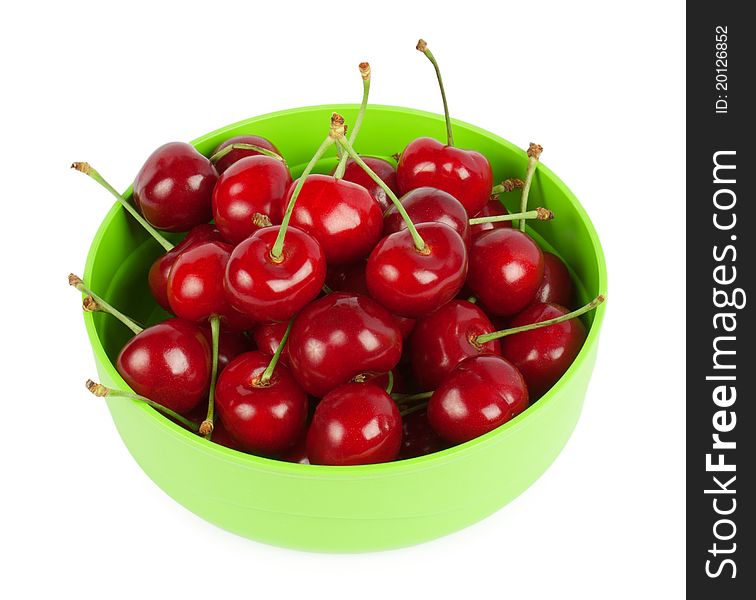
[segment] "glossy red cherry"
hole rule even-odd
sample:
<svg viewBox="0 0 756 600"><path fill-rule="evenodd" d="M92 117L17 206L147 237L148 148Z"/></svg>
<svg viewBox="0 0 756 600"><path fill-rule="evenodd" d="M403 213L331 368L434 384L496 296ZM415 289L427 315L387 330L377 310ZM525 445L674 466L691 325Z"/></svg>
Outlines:
<svg viewBox="0 0 756 600"><path fill-rule="evenodd" d="M510 361L522 372L533 400L540 398L557 382L570 366L581 349L586 337L586 328L579 319L575 318L563 322L538 329L517 333L500 339L502 355ZM530 306L515 317L510 324L512 328L539 322L565 315L569 312L566 308L553 304L544 304L538 303Z"/></svg>
<svg viewBox="0 0 756 600"><path fill-rule="evenodd" d="M258 351L266 355L273 356L278 348L288 327L288 322L271 322L257 325L251 332L252 337ZM279 360L281 364L288 365L288 345L283 349Z"/></svg>
<svg viewBox="0 0 756 600"><path fill-rule="evenodd" d="M399 454L398 459L402 460L427 455L441 450L447 447L448 443L441 438L431 427L427 415L427 410L419 410L402 417L403 427L402 445Z"/></svg>
<svg viewBox="0 0 756 600"><path fill-rule="evenodd" d="M217 153L227 147L234 144L247 144L257 146L275 153L281 155L277 148L267 139L261 136L249 135L242 135L229 138L216 147L211 156ZM233 164L243 158L251 156L260 156L259 152L249 149L233 149L227 154L219 159L215 163L215 167L218 173L222 174Z"/></svg>
<svg viewBox="0 0 756 600"><path fill-rule="evenodd" d="M465 209L459 201L450 194L441 190L429 187L420 187L405 194L400 200L410 218L414 224L434 222L444 223L456 231L469 246L470 234L469 218ZM407 225L394 204L385 214L383 236L407 229Z"/></svg>
<svg viewBox="0 0 756 600"><path fill-rule="evenodd" d="M509 212L506 208L496 197L492 197L480 211L475 216L475 218L507 215ZM471 226L471 235L473 238L487 231L500 228L512 228L512 221L501 221L499 222L480 223Z"/></svg>
<svg viewBox="0 0 756 600"><path fill-rule="evenodd" d="M239 243L263 226L281 223L282 215L281 206L291 184L291 177L287 167L282 161L266 156L259 155L242 158L227 169L219 179L214 189L212 197L212 208L214 221L226 240L235 245Z"/></svg>
<svg viewBox="0 0 756 600"><path fill-rule="evenodd" d="M290 448L303 432L307 416L308 404L307 396L294 380L287 368L279 364L275 368L269 381L262 382L261 377L271 361L270 357L257 352L248 352L235 358L219 376L216 389L216 404L219 416L230 435L242 449L248 452L266 455L276 454Z"/></svg>
<svg viewBox="0 0 756 600"><path fill-rule="evenodd" d="M238 330L230 327L225 324L220 327L219 337L218 360L218 374L235 358L242 353L252 350L252 346L248 338ZM213 343L210 324L208 322L201 324L202 330L209 344ZM212 438L215 439L215 431Z"/></svg>
<svg viewBox="0 0 756 600"><path fill-rule="evenodd" d="M171 268L180 254L194 245L206 241L224 241L219 229L210 224L201 224L191 229L182 241L169 251L155 260L148 273L148 283L153 296L160 306L167 311L171 310L167 294L167 283Z"/></svg>
<svg viewBox="0 0 756 600"><path fill-rule="evenodd" d="M329 465L355 465L388 462L397 458L401 443L402 425L400 413L395 403L384 390L373 384L350 383L337 387L324 397L316 408L307 436L307 455L312 464Z"/></svg>
<svg viewBox="0 0 756 600"><path fill-rule="evenodd" d="M190 411L206 399L210 382L211 368L211 349L199 325L180 319L172 318L145 329L127 342L119 354L116 364L117 369L128 385L138 394L146 397L172 410L184 414Z"/></svg>
<svg viewBox="0 0 756 600"><path fill-rule="evenodd" d="M258 230L234 249L227 265L224 281L225 288L231 304L241 312L260 322L286 321L303 308L320 293L325 279L326 269L325 257L319 243L310 235L294 227L288 227L280 261L275 260L271 253L279 231L279 225Z"/></svg>
<svg viewBox="0 0 756 600"><path fill-rule="evenodd" d="M218 178L214 165L190 145L179 141L162 145L146 161L137 175L133 185L134 201L146 220L156 228L171 231L186 231L200 224L208 222L212 218L211 203L212 190Z"/></svg>
<svg viewBox="0 0 756 600"><path fill-rule="evenodd" d="M497 316L508 316L516 314L532 302L543 278L544 270L544 260L542 250L527 234L515 229L496 229L480 235L473 239L470 254L470 263L467 284L489 314Z"/></svg>
<svg viewBox="0 0 756 600"><path fill-rule="evenodd" d="M289 450L280 455L280 460L287 462L309 465L310 463L307 453L306 444L306 431L305 434L301 436Z"/></svg>
<svg viewBox="0 0 756 600"><path fill-rule="evenodd" d="M528 405L528 391L525 380L516 367L500 356L487 355L469 357L461 362L448 376L435 391L428 404L428 418L433 429L444 439L453 443L462 443L484 434L498 427L526 409Z"/></svg>
<svg viewBox="0 0 756 600"><path fill-rule="evenodd" d="M567 307L572 305L574 294L574 288L572 279L566 266L560 258L553 254L548 252L544 252L544 277L535 295L535 301L542 303L551 303Z"/></svg>
<svg viewBox="0 0 756 600"><path fill-rule="evenodd" d="M495 332L496 328L483 311L476 305L464 300L452 300L436 311L418 320L409 343L409 355L415 380L421 390L434 390L454 368L465 358L482 354L500 354L499 340L494 340L480 345L476 340L479 335Z"/></svg>
<svg viewBox="0 0 756 600"><path fill-rule="evenodd" d="M332 293L312 302L295 318L288 341L289 361L293 374L307 392L317 397L322 397L337 386L348 382L358 375L372 372L383 373L393 369L400 360L402 351L402 339L400 331L392 316L382 307L368 297L341 293Z"/></svg>
<svg viewBox="0 0 756 600"><path fill-rule="evenodd" d="M346 163L346 167L343 179L357 184L365 188L373 199L378 203L383 214L389 207L393 205L383 188L378 185L358 164L349 158ZM390 162L376 157L362 156L362 159L396 195L400 194L396 178L396 169Z"/></svg>
<svg viewBox="0 0 756 600"><path fill-rule="evenodd" d="M493 174L489 161L479 152L457 148L442 143L432 138L424 137L411 141L401 154L397 168L397 180L400 191L404 194L414 189L427 186L436 188L447 192L462 203L470 217L479 212L487 203L490 197L493 181Z"/></svg>
<svg viewBox="0 0 756 600"><path fill-rule="evenodd" d="M380 241L369 257L366 272L367 283L370 295L391 312L406 317L415 318L431 312L455 297L464 284L468 268L467 250L464 241L453 229L441 223L420 223L416 228L426 245L426 250L421 252L416 247L408 229L392 234Z"/></svg>
<svg viewBox="0 0 756 600"><path fill-rule="evenodd" d="M362 186L327 175L311 174L307 178L298 196L291 220L291 224L312 235L320 243L329 266L352 263L366 257L380 238L383 225L382 213L379 206ZM282 206L287 206L296 187L296 181L290 188Z"/></svg>

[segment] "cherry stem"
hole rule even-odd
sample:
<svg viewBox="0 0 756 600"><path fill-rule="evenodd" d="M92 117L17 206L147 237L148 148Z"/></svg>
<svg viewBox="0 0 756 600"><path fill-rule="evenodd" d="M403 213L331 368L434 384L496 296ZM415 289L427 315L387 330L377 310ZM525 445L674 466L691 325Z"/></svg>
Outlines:
<svg viewBox="0 0 756 600"><path fill-rule="evenodd" d="M91 297L97 305L97 309L108 313L112 315L136 334L142 333L143 329L135 321L122 313L102 298L93 292L86 286L81 278L74 274L69 274L68 279L68 283L77 290ZM91 312L91 305L87 304L85 297L84 309Z"/></svg>
<svg viewBox="0 0 756 600"><path fill-rule="evenodd" d="M293 319L291 319L269 364L257 382L258 386L263 387L268 385L281 356L289 337L290 332L293 324Z"/></svg>
<svg viewBox="0 0 756 600"><path fill-rule="evenodd" d="M429 60L432 64L435 70L439 86L441 93L444 110L447 133L447 146L454 146L452 129L447 100L440 70L437 62L431 51L427 47L427 43L421 38L416 45L416 49L423 53Z"/></svg>
<svg viewBox="0 0 756 600"><path fill-rule="evenodd" d="M220 325L220 317L217 315L212 315L209 319L211 330L212 362L210 386L208 400L208 408L206 418L201 424L199 428L199 433L204 436L209 441L211 438L214 427L214 408L215 392L217 380L219 345Z"/></svg>
<svg viewBox="0 0 756 600"><path fill-rule="evenodd" d="M421 402L413 406L400 411L400 416L405 417L413 413L427 408L428 402Z"/></svg>
<svg viewBox="0 0 756 600"><path fill-rule="evenodd" d="M427 247L401 202L390 188L383 181L362 159L354 150L342 134L336 141L343 147L345 151L370 177L376 183L381 187L396 207L406 224L414 242L414 244L418 252L423 253L427 253Z"/></svg>
<svg viewBox="0 0 756 600"><path fill-rule="evenodd" d="M476 304L478 300L477 299L475 296L469 296L467 299L468 302L472 304Z"/></svg>
<svg viewBox="0 0 756 600"><path fill-rule="evenodd" d="M402 404L406 402L412 402L418 400L428 399L433 395L434 391L425 392L414 394L395 394L392 396L398 404Z"/></svg>
<svg viewBox="0 0 756 600"><path fill-rule="evenodd" d="M283 157L275 152L256 145L245 143L235 143L221 149L210 157L209 160L214 164L234 150L249 150L257 152L260 154L276 159L285 164L285 161Z"/></svg>
<svg viewBox="0 0 756 600"><path fill-rule="evenodd" d="M590 302L582 307L578 309L558 317L522 326L481 335L474 339L475 344L480 345L511 335L545 327L563 322L580 316L594 309L606 300L606 295L599 295Z"/></svg>
<svg viewBox="0 0 756 600"><path fill-rule="evenodd" d="M174 419L195 433L199 430L199 426L176 412L148 398L129 392L109 388L88 378L86 382L87 389L94 395L98 397L114 397L127 398L145 403L162 413Z"/></svg>
<svg viewBox="0 0 756 600"><path fill-rule="evenodd" d="M518 178L508 178L501 183L493 187L491 194L494 195L498 195L505 192L511 192L517 189L522 189L524 185L524 181Z"/></svg>
<svg viewBox="0 0 756 600"><path fill-rule="evenodd" d="M385 389L385 390L387 394L391 395L393 389L394 383L394 377L393 373L390 369L387 373L387 380L388 378L387 385Z"/></svg>
<svg viewBox="0 0 756 600"><path fill-rule="evenodd" d="M527 151L528 161L525 181L522 190L520 208L520 212L526 212L527 208L528 198L533 179L539 160L540 155L543 149L539 144L530 143ZM525 230L525 220L521 220L519 224L519 229L524 232Z"/></svg>
<svg viewBox="0 0 756 600"><path fill-rule="evenodd" d="M134 206L130 203L107 182L89 163L83 162L74 162L70 167L87 175L98 183L112 194L121 204L142 226L167 252L173 249L174 245L162 236L137 210Z"/></svg>
<svg viewBox="0 0 756 600"><path fill-rule="evenodd" d="M371 80L369 63L365 62L359 64L360 73L363 81L363 95L361 105L349 137L350 144L354 144L361 126L367 106ZM345 172L348 155L342 154L333 176L337 179L343 178Z"/></svg>
<svg viewBox="0 0 756 600"><path fill-rule="evenodd" d="M472 225L487 223L503 222L521 219L523 222L528 219L546 220L550 220L554 218L553 212L547 209L540 207L533 210L519 213L474 218L469 220L469 224Z"/></svg>
<svg viewBox="0 0 756 600"><path fill-rule="evenodd" d="M329 134L323 141L297 181L291 198L289 202L281 224L275 241L270 253L271 258L276 262L282 261L283 247L286 233L295 205L297 199L304 185L306 179L310 174L318 162L335 140L331 132ZM331 130L339 124L335 125L332 118ZM343 117L340 125L343 129Z"/></svg>

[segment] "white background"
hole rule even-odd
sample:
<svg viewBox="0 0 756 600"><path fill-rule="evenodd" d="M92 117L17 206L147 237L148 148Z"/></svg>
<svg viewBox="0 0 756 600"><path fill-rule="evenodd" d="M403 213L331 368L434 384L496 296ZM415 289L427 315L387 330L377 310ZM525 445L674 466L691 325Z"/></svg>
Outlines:
<svg viewBox="0 0 756 600"><path fill-rule="evenodd" d="M3 9L0 37L2 56L2 201L6 216L2 234L3 302L1 469L2 596L8 598L308 597L318 598L680 598L683 592L684 514L683 484L684 228L684 7L682 2L450 2L255 3L197 2L131 2L17 3ZM453 116L483 126L525 147L532 140L544 145L543 161L563 178L588 210L604 242L610 274L610 299L599 358L581 421L567 447L549 471L521 497L485 521L444 539L396 552L340 556L301 553L260 545L217 529L183 510L149 481L124 449L104 406L85 392L82 382L95 371L79 312L79 298L64 282L69 271L81 271L89 243L112 201L97 185L67 168L72 160L89 160L121 190L128 185L147 154L164 141L185 140L246 117L293 106L360 101L356 63L368 59L373 67L372 101L441 111L432 69L413 46L422 35L441 62Z"/></svg>

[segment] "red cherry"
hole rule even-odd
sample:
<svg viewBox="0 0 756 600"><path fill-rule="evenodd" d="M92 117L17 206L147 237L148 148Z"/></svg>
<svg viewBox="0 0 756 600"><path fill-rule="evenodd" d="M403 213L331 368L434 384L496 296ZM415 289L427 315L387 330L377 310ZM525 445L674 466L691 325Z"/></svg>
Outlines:
<svg viewBox="0 0 756 600"><path fill-rule="evenodd" d="M475 218L506 215L510 213L506 208L496 197L492 197L482 209L475 216ZM471 231L471 236L474 238L487 231L500 228L512 228L512 221L502 221L498 222L480 223L470 227Z"/></svg>
<svg viewBox="0 0 756 600"><path fill-rule="evenodd" d="M482 354L500 354L500 346L497 339L480 345L475 339L480 335L494 332L496 328L483 311L476 305L464 300L453 300L436 311L418 320L409 342L409 353L414 376L420 389L433 391L455 367L465 358Z"/></svg>
<svg viewBox="0 0 756 600"><path fill-rule="evenodd" d="M290 448L301 435L305 425L308 407L307 396L294 380L287 368L279 364L275 368L269 381L263 384L260 379L272 359L258 352L248 352L235 358L219 376L216 389L216 404L219 416L230 435L242 449L249 452L266 455L276 454Z"/></svg>
<svg viewBox="0 0 756 600"><path fill-rule="evenodd" d="M306 442L306 432L304 436L303 434L292 447L280 456L280 460L288 462L309 465L310 463L307 455Z"/></svg>
<svg viewBox="0 0 756 600"><path fill-rule="evenodd" d="M145 329L129 340L119 354L116 364L117 369L128 385L138 394L146 397L172 410L184 414L190 411L206 399L210 382L211 368L211 349L199 325L180 319L172 318Z"/></svg>
<svg viewBox="0 0 756 600"><path fill-rule="evenodd" d="M346 167L343 179L357 184L365 188L373 199L378 203L383 214L392 204L383 188L376 184L370 176L355 162L349 158L346 163ZM361 156L362 159L397 196L399 193L396 177L396 170L392 164L383 159L367 156Z"/></svg>
<svg viewBox="0 0 756 600"><path fill-rule="evenodd" d="M221 421L217 420L214 425L212 433L212 442L230 449L244 452L243 451L238 444L230 435ZM202 418L204 420L204 414Z"/></svg>
<svg viewBox="0 0 756 600"><path fill-rule="evenodd" d="M226 325L222 325L220 330L219 337L218 360L218 374L235 358L239 355L252 349L249 339L237 330L230 328ZM211 328L209 323L201 324L202 330L209 344L213 343L212 342ZM215 441L215 429L212 436ZM202 414L203 419L206 414Z"/></svg>
<svg viewBox="0 0 756 600"><path fill-rule="evenodd" d="M338 387L327 394L317 406L307 436L307 454L312 464L331 465L354 465L387 462L396 459L401 445L402 428L401 417L395 403L385 391L373 384L350 383Z"/></svg>
<svg viewBox="0 0 756 600"><path fill-rule="evenodd" d="M470 237L469 217L464 207L456 198L446 192L430 187L420 187L405 194L400 200L410 218L414 224L434 222L444 223L456 231L469 247ZM383 236L407 229L407 225L394 204L385 214Z"/></svg>
<svg viewBox="0 0 756 600"><path fill-rule="evenodd" d="M167 284L171 268L180 254L194 245L206 241L224 241L219 229L210 224L201 224L191 229L182 241L169 251L155 260L148 273L148 283L153 296L160 306L167 311L171 310L167 294Z"/></svg>
<svg viewBox="0 0 756 600"><path fill-rule="evenodd" d="M542 303L551 303L568 307L572 305L574 290L573 282L566 266L560 258L553 254L548 252L544 252L544 276L535 296L535 301Z"/></svg>
<svg viewBox="0 0 756 600"><path fill-rule="evenodd" d="M282 215L281 206L292 180L287 167L282 161L266 156L259 155L242 158L228 168L219 179L214 189L212 197L212 210L215 223L226 239L233 244L238 244L262 226L281 223ZM267 216L268 224L255 215Z"/></svg>
<svg viewBox="0 0 756 600"><path fill-rule="evenodd" d="M428 404L428 418L433 429L444 439L453 443L462 443L484 434L498 427L526 409L528 405L528 391L525 380L516 367L502 357L491 355L483 355L470 357L459 363L435 391Z"/></svg>
<svg viewBox="0 0 756 600"><path fill-rule="evenodd" d="M386 372L395 367L401 357L402 339L400 331L391 315L383 308L368 297L341 293L331 293L311 303L295 318L288 341L289 361L293 373L297 380L307 392L317 397L322 397L337 386L348 382L358 375L371 372L380 373Z"/></svg>
<svg viewBox="0 0 756 600"><path fill-rule="evenodd" d="M402 418L403 424L403 429L402 444L398 458L402 460L427 455L441 450L447 447L448 443L443 440L432 428L429 423L426 410L420 410L410 413Z"/></svg>
<svg viewBox="0 0 756 600"><path fill-rule="evenodd" d="M507 336L500 340L502 355L510 361L522 372L533 400L538 399L550 389L568 369L581 349L586 337L586 328L579 319L575 318L563 322ZM566 308L553 304L536 303L528 307L514 318L510 324L512 328L539 322L565 315L569 312Z"/></svg>
<svg viewBox="0 0 756 600"><path fill-rule="evenodd" d="M208 222L212 218L211 203L212 191L218 177L215 168L210 161L190 145L182 142L174 142L160 146L146 161L137 175L133 185L134 201L146 220L155 227L170 231L187 231L197 225Z"/></svg>
<svg viewBox="0 0 756 600"><path fill-rule="evenodd" d="M409 143L402 153L397 168L397 180L400 191L404 194L412 190L426 186L433 187L449 193L465 206L468 216L475 215L485 206L490 197L493 181L493 174L489 161L481 154L475 151L462 149L443 144L432 138L425 137L416 139Z"/></svg>
<svg viewBox="0 0 756 600"><path fill-rule="evenodd" d="M308 176L301 189L292 214L291 224L312 235L320 244L329 265L349 264L367 256L380 238L383 225L381 209L362 186L327 175L315 174ZM287 206L296 187L296 180L291 186L284 200L283 206Z"/></svg>
<svg viewBox="0 0 756 600"><path fill-rule="evenodd" d="M464 241L453 229L441 223L422 223L415 227L427 246L424 252L418 251L408 229L392 234L380 241L369 257L366 271L367 283L371 296L393 313L407 317L415 318L428 313L454 298L464 284L468 268L467 251Z"/></svg>
<svg viewBox="0 0 756 600"><path fill-rule="evenodd" d="M247 144L257 146L275 153L281 155L277 148L267 139L263 137L252 135L240 135L228 139L216 147L211 156L217 153L227 147L234 144ZM259 152L249 149L233 149L227 154L216 161L215 166L218 173L222 174L233 164L245 157L254 156L260 156Z"/></svg>
<svg viewBox="0 0 756 600"><path fill-rule="evenodd" d="M280 226L274 226L260 229L238 245L233 251L227 265L224 283L229 300L236 309L260 322L286 321L303 308L320 293L325 279L326 269L325 258L319 243L310 235L294 227L288 227L280 261L275 261L271 254Z"/></svg>
<svg viewBox="0 0 756 600"><path fill-rule="evenodd" d="M271 323L258 324L251 332L254 341L259 352L272 357L278 348L288 327L288 322L275 322ZM288 344L282 351L280 359L281 364L288 365Z"/></svg>
<svg viewBox="0 0 756 600"><path fill-rule="evenodd" d="M483 305L489 314L497 316L507 316L516 314L532 302L543 278L544 268L544 260L542 250L527 234L515 229L494 229L473 239L470 254L470 264L467 285Z"/></svg>

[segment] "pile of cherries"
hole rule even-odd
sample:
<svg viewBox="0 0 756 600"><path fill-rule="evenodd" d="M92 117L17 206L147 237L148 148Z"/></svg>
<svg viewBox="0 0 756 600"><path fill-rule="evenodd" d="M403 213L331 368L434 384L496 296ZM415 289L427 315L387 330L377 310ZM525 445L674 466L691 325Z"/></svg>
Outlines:
<svg viewBox="0 0 756 600"><path fill-rule="evenodd" d="M570 366L586 338L586 329L577 317L604 301L602 296L572 313L573 285L568 269L557 256L543 251L525 231L525 220L553 218L547 209L527 210L527 197L542 148L531 143L526 176L494 186L491 165L481 153L455 147L443 86L435 59L422 39L417 46L436 67L446 115L447 145L426 136L408 143L395 164L382 158L358 155L353 148L366 109L371 68L362 62L363 104L348 137L343 118L335 112L324 140L298 179L293 180L285 159L270 140L249 134L225 140L208 159L189 144L174 142L158 148L143 165L133 184L133 203L119 195L88 163L72 165L104 185L165 249L146 274L155 301L174 316L144 329L71 275L68 282L85 293L84 310L111 312L135 333L118 354L116 368L132 391L113 390L88 380L87 387L98 396L124 396L148 403L180 424L212 441L244 452L296 462L331 465L356 465L416 457L473 439L509 421L548 391ZM333 145L340 158L331 175L311 172ZM522 189L520 213L509 214L499 198L515 189ZM157 231L188 232L175 247Z"/></svg>

